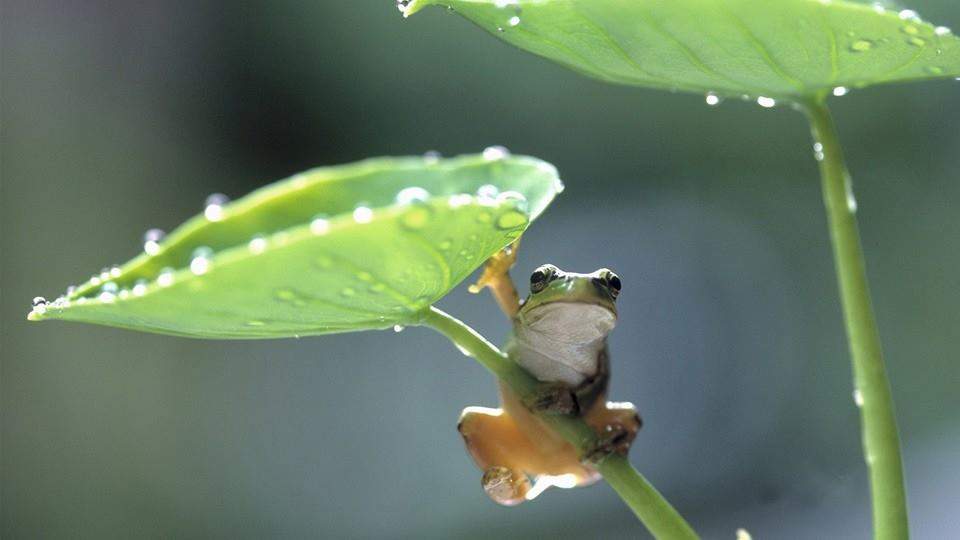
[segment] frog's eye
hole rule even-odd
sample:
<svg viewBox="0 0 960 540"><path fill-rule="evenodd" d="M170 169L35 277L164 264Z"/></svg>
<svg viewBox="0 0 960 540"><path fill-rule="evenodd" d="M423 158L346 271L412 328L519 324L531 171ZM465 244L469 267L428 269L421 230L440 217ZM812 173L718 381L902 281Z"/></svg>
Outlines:
<svg viewBox="0 0 960 540"><path fill-rule="evenodd" d="M532 293L536 293L542 290L556 277L558 270L555 266L547 264L538 268L531 274L530 281L530 288Z"/></svg>
<svg viewBox="0 0 960 540"><path fill-rule="evenodd" d="M619 295L622 285L620 278L612 271L605 269L600 272L600 278L603 285L607 287L612 297L615 298Z"/></svg>

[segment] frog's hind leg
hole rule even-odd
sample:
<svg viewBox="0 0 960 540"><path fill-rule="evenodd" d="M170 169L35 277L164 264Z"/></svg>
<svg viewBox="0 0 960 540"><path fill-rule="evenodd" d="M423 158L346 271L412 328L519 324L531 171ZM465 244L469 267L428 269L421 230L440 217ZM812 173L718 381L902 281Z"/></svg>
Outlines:
<svg viewBox="0 0 960 540"><path fill-rule="evenodd" d="M530 444L524 435L520 433L513 421L503 410L481 407L468 407L463 410L457 426L468 450L479 468L483 471L482 484L484 490L490 498L501 505L512 506L522 503L531 487L530 481L523 469L524 462L523 455L530 452Z"/></svg>
<svg viewBox="0 0 960 540"><path fill-rule="evenodd" d="M479 407L467 407L461 415L458 428L472 457L483 472L482 485L488 496L497 503L508 506L514 506L534 497L550 485L569 487L590 483L596 480L596 472L582 465L574 448L565 443L561 446L546 448L532 442L518 427L514 419L505 410ZM538 479L537 485L531 485L530 476Z"/></svg>
<svg viewBox="0 0 960 540"><path fill-rule="evenodd" d="M489 288L497 303L506 316L512 319L520 309L520 300L515 286L508 272L515 265L520 240L518 239L502 250L489 258L486 263L482 274L476 283L468 287L471 293L479 293L485 288Z"/></svg>

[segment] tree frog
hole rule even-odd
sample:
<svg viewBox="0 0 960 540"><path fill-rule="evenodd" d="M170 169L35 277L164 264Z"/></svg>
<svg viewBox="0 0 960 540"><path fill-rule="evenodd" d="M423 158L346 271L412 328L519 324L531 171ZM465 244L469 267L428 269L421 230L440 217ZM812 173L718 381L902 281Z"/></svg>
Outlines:
<svg viewBox="0 0 960 540"><path fill-rule="evenodd" d="M599 479L599 474L590 464L590 456L581 456L577 449L546 426L536 413L578 415L597 431L602 442L600 453L626 453L641 426L641 421L633 404L606 402L609 377L607 338L617 321L616 300L622 287L619 277L607 268L588 274L565 272L550 264L539 267L530 275L530 295L521 303L508 273L516 257L516 244L489 260L479 283L470 288L473 293L489 287L500 307L512 321L513 329L505 348L507 355L543 384L534 397L525 401L504 385L500 384L501 408L468 407L461 413L458 428L473 459L482 471L482 487L491 499L502 505L513 506L533 498L550 486L571 487L591 484Z"/></svg>

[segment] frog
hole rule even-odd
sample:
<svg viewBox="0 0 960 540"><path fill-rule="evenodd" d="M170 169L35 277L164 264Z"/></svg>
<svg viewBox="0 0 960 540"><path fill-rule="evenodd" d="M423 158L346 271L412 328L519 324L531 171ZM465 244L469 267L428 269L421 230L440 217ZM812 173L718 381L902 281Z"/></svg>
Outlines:
<svg viewBox="0 0 960 540"><path fill-rule="evenodd" d="M503 312L512 321L512 330L504 348L505 354L539 382L532 396L521 397L503 382L499 383L500 406L495 408L472 406L462 410L457 427L469 453L482 473L481 484L485 493L497 504L515 506L532 499L551 486L567 488L589 485L601 479L594 464L612 453L626 454L643 423L633 403L606 401L611 374L607 338L616 325L618 314L616 304L622 285L618 275L605 267L586 274L565 271L552 264L541 265L530 276L530 293L524 300L520 299L508 272L516 260L516 242L488 260L480 280L470 288L471 293L489 289ZM541 416L552 414L580 417L597 433L597 445L583 453L550 429Z"/></svg>

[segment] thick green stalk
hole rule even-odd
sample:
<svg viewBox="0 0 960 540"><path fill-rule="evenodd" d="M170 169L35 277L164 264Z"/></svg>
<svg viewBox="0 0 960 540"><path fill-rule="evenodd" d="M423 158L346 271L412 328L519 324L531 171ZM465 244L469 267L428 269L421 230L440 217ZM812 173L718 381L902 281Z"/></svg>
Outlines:
<svg viewBox="0 0 960 540"><path fill-rule="evenodd" d="M864 453L869 472L873 514L874 538L884 540L901 540L909 538L908 519L899 440L892 397L882 355L880 339L873 311L856 217L857 207L841 147L831 115L821 99L805 104L805 111L811 124L815 145L814 150L819 163L846 329L853 366L855 403L860 407Z"/></svg>
<svg viewBox="0 0 960 540"><path fill-rule="evenodd" d="M666 540L689 540L698 538L692 528L644 477L623 456L613 455L600 462L597 467L605 479L656 538ZM527 396L536 390L539 383L524 370L466 324L434 307L422 312L419 324L431 327L447 337L460 349L476 359L494 375L520 396ZM582 451L592 447L598 440L593 430L579 418L557 415L542 415L542 419L558 433Z"/></svg>

